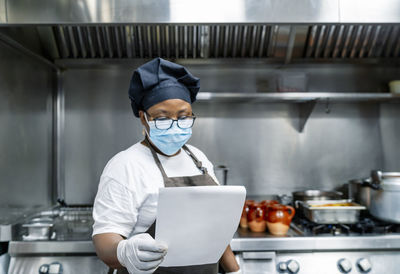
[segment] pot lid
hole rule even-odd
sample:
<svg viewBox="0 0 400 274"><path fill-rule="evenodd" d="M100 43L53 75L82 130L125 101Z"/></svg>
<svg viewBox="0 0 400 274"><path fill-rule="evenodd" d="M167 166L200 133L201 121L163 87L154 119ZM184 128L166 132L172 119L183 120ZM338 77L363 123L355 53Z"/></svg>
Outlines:
<svg viewBox="0 0 400 274"><path fill-rule="evenodd" d="M378 174L378 176L371 176L371 179L379 184L383 190L396 191L400 191L400 172L382 172L378 171L378 172L374 174Z"/></svg>

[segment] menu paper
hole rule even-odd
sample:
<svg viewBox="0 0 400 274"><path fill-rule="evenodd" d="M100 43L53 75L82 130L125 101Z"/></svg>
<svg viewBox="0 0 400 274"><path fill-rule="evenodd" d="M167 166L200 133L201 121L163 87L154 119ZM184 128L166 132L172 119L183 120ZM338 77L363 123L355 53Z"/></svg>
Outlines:
<svg viewBox="0 0 400 274"><path fill-rule="evenodd" d="M242 186L194 186L192 187L177 187L161 188L159 192L158 203L155 240L165 243L168 247L168 251L161 265L167 267L209 264L218 262L226 248L229 244L238 226L246 196L246 189Z"/></svg>

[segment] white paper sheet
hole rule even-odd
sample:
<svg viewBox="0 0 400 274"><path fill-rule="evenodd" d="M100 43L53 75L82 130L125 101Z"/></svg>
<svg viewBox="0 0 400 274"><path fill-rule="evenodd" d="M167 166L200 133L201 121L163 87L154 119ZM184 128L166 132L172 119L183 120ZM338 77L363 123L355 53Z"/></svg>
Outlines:
<svg viewBox="0 0 400 274"><path fill-rule="evenodd" d="M184 187L162 188L159 193L155 240L168 244L168 252L161 266L178 266L195 265L215 263L219 260L232 238L238 226L243 206L245 201L246 191L243 186L197 186L193 187Z"/></svg>

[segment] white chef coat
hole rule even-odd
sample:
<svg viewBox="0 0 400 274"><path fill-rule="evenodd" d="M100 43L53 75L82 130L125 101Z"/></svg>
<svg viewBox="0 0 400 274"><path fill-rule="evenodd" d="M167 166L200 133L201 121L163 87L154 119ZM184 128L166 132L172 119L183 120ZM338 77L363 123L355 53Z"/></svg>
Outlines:
<svg viewBox="0 0 400 274"><path fill-rule="evenodd" d="M152 156L150 149L139 142L127 149L117 154L108 162L101 175L97 194L94 202L93 215L94 220L93 231L93 235L104 233L116 233L128 238L132 235L144 232L152 225L156 218L156 213L159 188L164 188L164 183L162 175ZM182 148L180 153L172 157L168 157L157 154L164 169L168 177L191 176L200 175L201 171L197 168L192 159ZM208 172L217 183L212 164L200 150L190 145L186 145L202 163L207 168Z"/></svg>

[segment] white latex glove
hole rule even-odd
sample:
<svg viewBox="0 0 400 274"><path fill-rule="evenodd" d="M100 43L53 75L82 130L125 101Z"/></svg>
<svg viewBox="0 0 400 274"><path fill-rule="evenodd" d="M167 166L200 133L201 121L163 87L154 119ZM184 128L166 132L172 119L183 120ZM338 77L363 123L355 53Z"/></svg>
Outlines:
<svg viewBox="0 0 400 274"><path fill-rule="evenodd" d="M117 256L118 260L122 266L126 267L129 273L146 274L152 273L156 270L163 260L167 252L167 246L157 242L147 233L141 233L143 234L138 234L126 240L120 241L117 248Z"/></svg>
<svg viewBox="0 0 400 274"><path fill-rule="evenodd" d="M240 268L238 271L232 272L226 272L226 274L242 274L242 272Z"/></svg>

